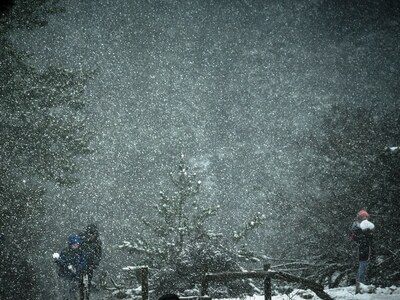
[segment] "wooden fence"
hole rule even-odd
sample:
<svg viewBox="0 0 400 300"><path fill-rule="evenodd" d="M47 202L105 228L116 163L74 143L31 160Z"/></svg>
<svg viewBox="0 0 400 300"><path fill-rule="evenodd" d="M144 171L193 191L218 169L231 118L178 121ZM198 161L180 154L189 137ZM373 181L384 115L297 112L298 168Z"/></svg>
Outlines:
<svg viewBox="0 0 400 300"><path fill-rule="evenodd" d="M148 300L149 298L149 267L147 266L136 266L132 267L127 267L122 269L126 271L134 273L136 278L139 282L141 286L141 292L142 300ZM115 288L119 286L111 279Z"/></svg>
<svg viewBox="0 0 400 300"><path fill-rule="evenodd" d="M264 279L264 295L265 300L272 300L272 291L271 280L276 279L288 282L292 282L299 283L311 290L319 297L323 300L334 300L328 294L324 292L323 286L319 284L309 280L301 278L282 272L274 271L270 270L270 265L264 265L263 271L236 272L216 273L206 273L203 279L201 290L201 296L203 297L208 294L208 288L209 282L225 282L233 280L240 279L257 278Z"/></svg>
<svg viewBox="0 0 400 300"><path fill-rule="evenodd" d="M317 296L323 300L332 300L334 299L325 292L323 286L310 280L297 277L287 273L270 270L270 265L264 265L263 271L236 272L214 273L206 273L201 284L201 296L185 297L179 297L183 300L212 300L208 295L208 287L210 282L227 282L233 280L255 278L264 279L264 300L272 300L272 287L271 283L272 279L280 280L294 283L298 283L314 292ZM131 269L136 271L141 283L142 300L149 300L149 287L148 283L149 277L149 269L145 266L140 267L134 267Z"/></svg>

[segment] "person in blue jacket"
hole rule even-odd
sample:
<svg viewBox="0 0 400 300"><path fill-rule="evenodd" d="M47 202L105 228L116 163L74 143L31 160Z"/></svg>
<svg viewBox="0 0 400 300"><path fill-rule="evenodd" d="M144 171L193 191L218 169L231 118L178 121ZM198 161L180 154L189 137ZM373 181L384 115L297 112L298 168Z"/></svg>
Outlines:
<svg viewBox="0 0 400 300"><path fill-rule="evenodd" d="M56 263L59 267L58 274L62 282L61 287L61 291L62 299L69 300L77 300L79 296L79 292L81 289L83 275L87 273L87 258L86 254L82 251L81 246L81 241L80 236L76 234L71 234L68 239L68 246L62 250L59 256L56 260Z"/></svg>

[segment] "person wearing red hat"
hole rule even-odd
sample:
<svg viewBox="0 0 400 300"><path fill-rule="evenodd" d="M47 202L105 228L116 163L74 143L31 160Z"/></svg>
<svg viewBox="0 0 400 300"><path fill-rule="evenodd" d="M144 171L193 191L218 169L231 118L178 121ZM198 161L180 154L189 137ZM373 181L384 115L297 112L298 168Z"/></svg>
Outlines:
<svg viewBox="0 0 400 300"><path fill-rule="evenodd" d="M356 219L352 226L352 239L355 243L357 247L358 261L359 263L357 275L356 292L360 289L359 283L366 284L366 275L368 267L369 260L371 259L373 247L372 248L373 238L373 230L376 226L368 220L369 216L368 212L364 210L360 210L357 214Z"/></svg>
<svg viewBox="0 0 400 300"><path fill-rule="evenodd" d="M363 219L364 220L369 218L369 215L367 211L365 210L360 210L357 215Z"/></svg>

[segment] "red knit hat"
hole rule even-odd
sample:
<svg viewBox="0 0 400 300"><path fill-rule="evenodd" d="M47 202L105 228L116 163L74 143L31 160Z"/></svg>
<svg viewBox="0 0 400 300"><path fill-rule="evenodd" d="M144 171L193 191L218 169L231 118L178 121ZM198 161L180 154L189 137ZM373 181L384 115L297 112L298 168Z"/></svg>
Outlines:
<svg viewBox="0 0 400 300"><path fill-rule="evenodd" d="M360 210L357 215L365 218L368 218L369 216L368 212L365 210Z"/></svg>

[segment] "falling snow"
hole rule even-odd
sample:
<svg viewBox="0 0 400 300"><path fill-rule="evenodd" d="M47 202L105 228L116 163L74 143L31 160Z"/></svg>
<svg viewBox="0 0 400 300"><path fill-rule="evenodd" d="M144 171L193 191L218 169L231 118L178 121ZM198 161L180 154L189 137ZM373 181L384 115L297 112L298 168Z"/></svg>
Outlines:
<svg viewBox="0 0 400 300"><path fill-rule="evenodd" d="M356 210L366 207L380 207L371 213L378 231L385 218L394 219L394 213L385 198L382 205L372 205L384 197L397 197L398 170L375 169L383 156L396 162L400 144L398 111L400 67L398 35L399 29L399 5L371 1L348 3L321 0L287 1L239 0L235 1L199 0L188 1L166 0L113 1L109 0L90 1L68 0L59 3L47 2L50 8L56 5L55 13L47 14L43 7L35 14L47 20L47 25L30 29L21 26L12 28L4 35L17 50L28 53L27 62L40 73L57 66L66 72L63 76L87 72L91 74L85 87L71 81L64 82L61 95L50 89L42 98L82 97L85 101L84 109L76 113L72 108L55 107L40 115L37 103L30 103L35 112L21 105L10 113L0 108L0 120L10 128L21 128L27 121L31 130L60 123L63 143L58 143L50 133L43 135L42 141L49 153L63 153L67 144L83 145L88 137L91 151L76 156L70 164L58 168L55 162L47 162L54 177L65 178L67 171L76 172L78 182L68 187L54 182L47 173L41 172L41 165L29 149L30 136L25 136L16 147L4 137L0 148L5 154L0 169L8 179L1 181L0 191L3 196L3 184L15 185L18 199L33 185L38 194L45 191L40 203L45 211L26 219L40 234L28 259L39 274L37 279L43 298L50 296L55 281L51 255L62 248L69 233L83 228L90 222L98 223L105 249L100 271L115 273L133 264L132 259L115 246L143 234L142 215L154 222L154 209L159 197L158 191L171 190L169 173L175 169L181 155L188 159L189 167L185 172L197 174L195 180L201 188L201 206L219 208L221 213L213 226L225 234L232 233L232 225L245 224L253 215L262 214L264 226L248 239L247 244L269 258L287 254L302 257L312 257L320 235L334 235L345 239ZM336 299L400 299L397 288L379 287L373 297L367 294L354 296L348 287L331 290ZM42 82L32 80L27 90L17 89L10 103L40 93ZM66 124L82 124L88 133L78 138ZM373 174L374 182L367 182L368 192L358 192L364 181L362 174ZM328 228L339 228L335 234L319 225L326 222ZM296 294L286 298L282 295L272 299L300 299ZM350 131L347 122L354 121L355 130ZM1 223L0 231L7 230L6 224ZM13 225L17 233L26 230ZM12 205L3 203L3 212ZM22 209L14 200L15 210ZM382 234L381 239L392 240Z"/></svg>

